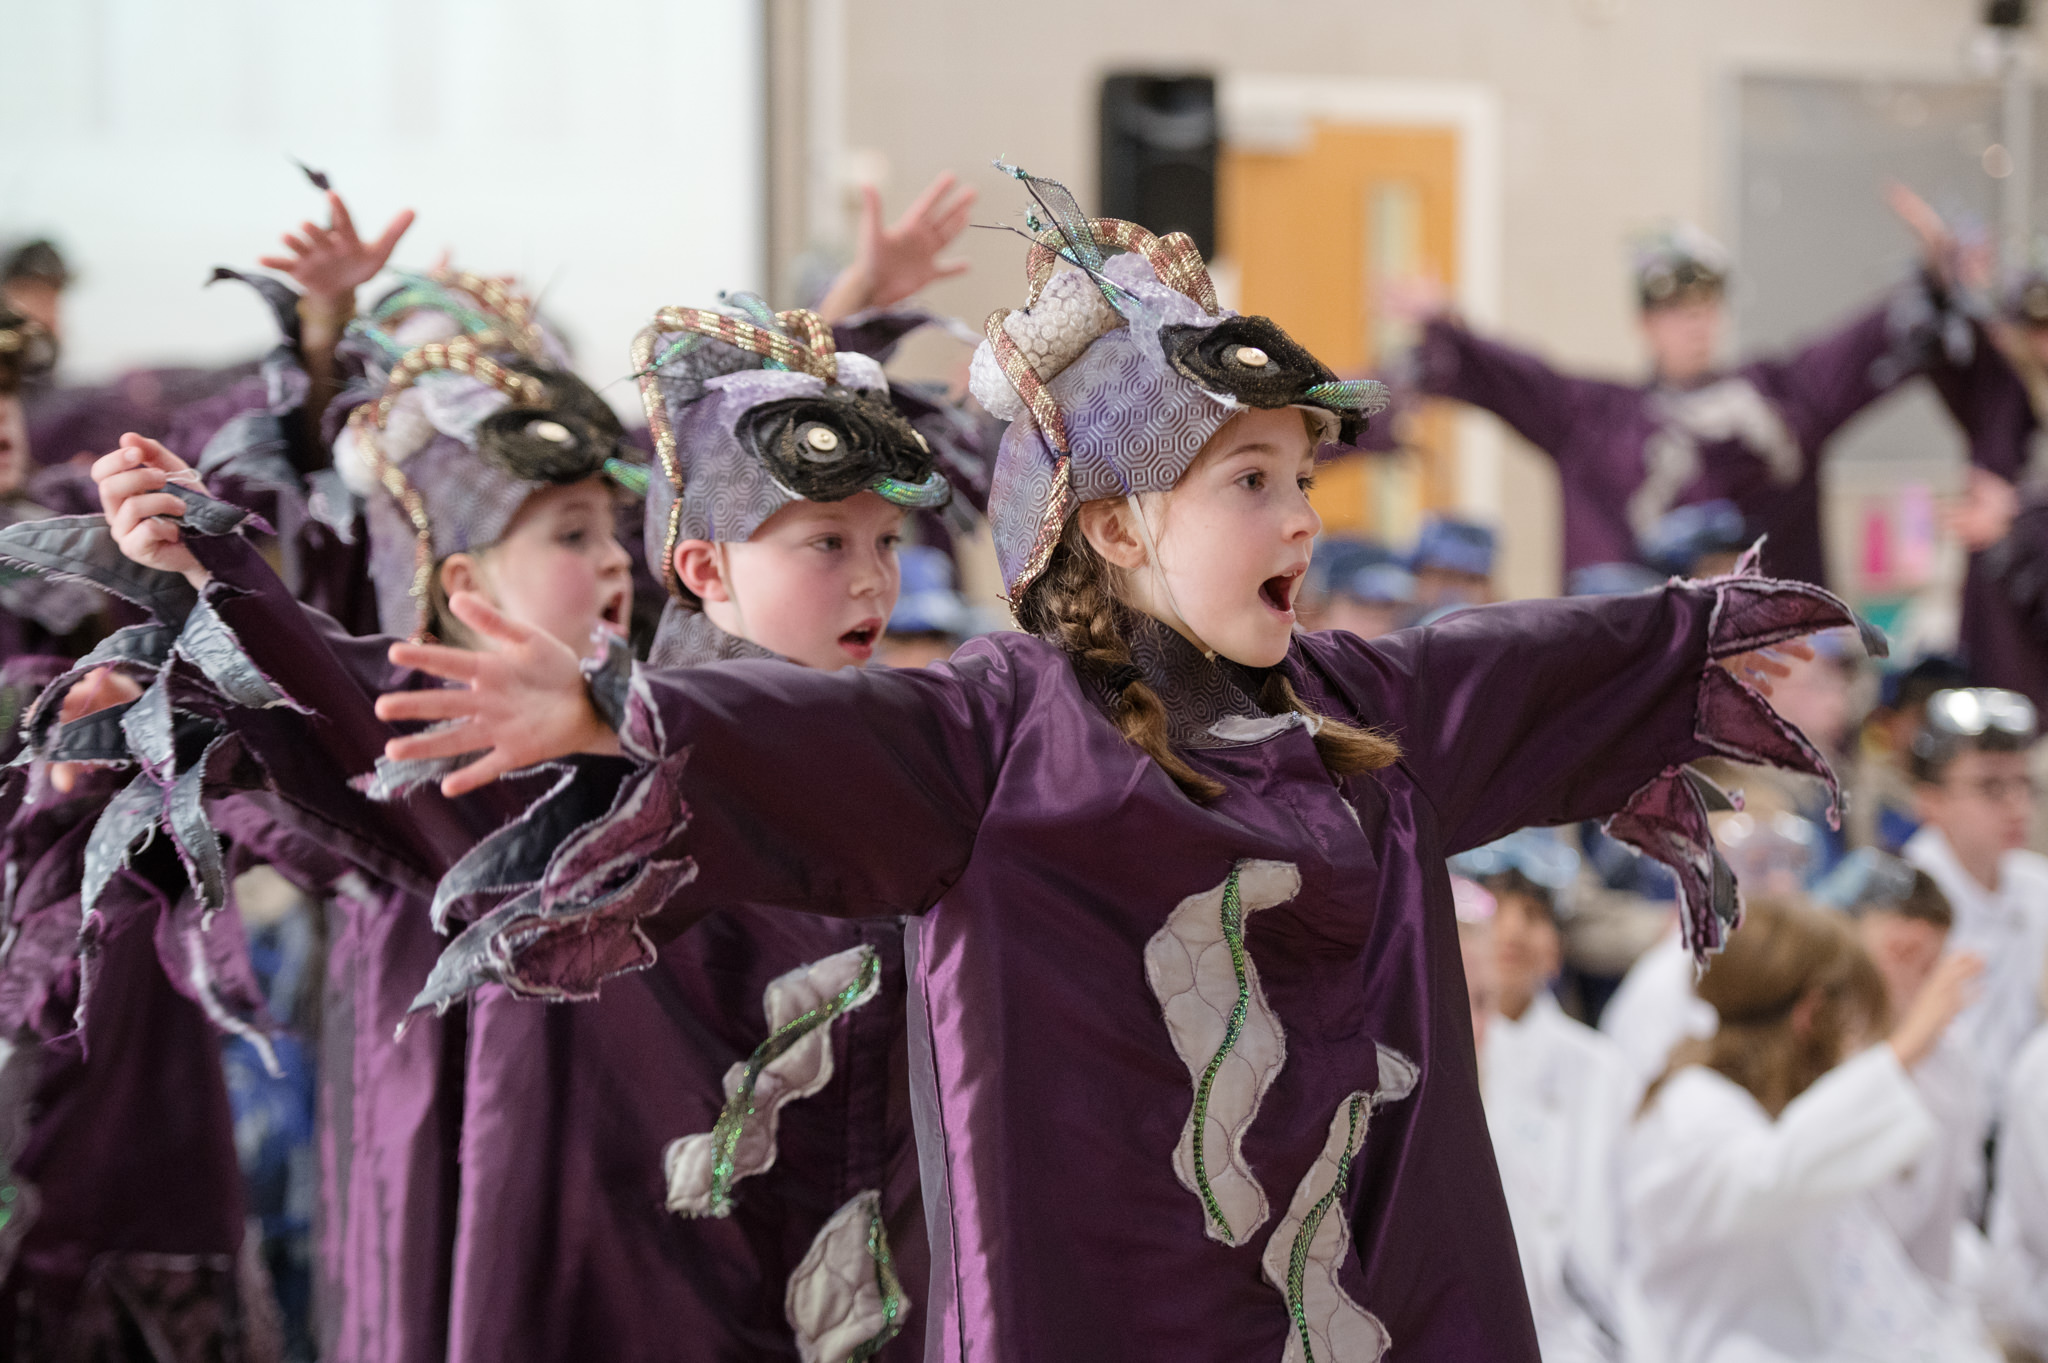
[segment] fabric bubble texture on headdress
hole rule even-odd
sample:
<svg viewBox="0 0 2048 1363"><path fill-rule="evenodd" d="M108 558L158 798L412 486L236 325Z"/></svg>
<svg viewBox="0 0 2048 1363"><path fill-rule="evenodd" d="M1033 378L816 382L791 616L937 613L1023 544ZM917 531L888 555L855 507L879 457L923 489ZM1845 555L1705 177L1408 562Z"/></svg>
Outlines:
<svg viewBox="0 0 2048 1363"><path fill-rule="evenodd" d="M1011 423L1002 440L991 492L990 518L1006 589L1013 600L1043 570L1071 510L1082 501L1170 489L1221 426L1245 410L1299 407L1315 422L1321 440L1355 440L1366 418L1386 407L1387 391L1378 383L1341 380L1269 320L1223 311L1197 249L1183 233L1159 237L1128 221L1086 218L1064 186L1002 166L1031 191L1028 223L1037 235L1028 257L1025 307L992 313L971 366L970 388L988 412Z"/></svg>

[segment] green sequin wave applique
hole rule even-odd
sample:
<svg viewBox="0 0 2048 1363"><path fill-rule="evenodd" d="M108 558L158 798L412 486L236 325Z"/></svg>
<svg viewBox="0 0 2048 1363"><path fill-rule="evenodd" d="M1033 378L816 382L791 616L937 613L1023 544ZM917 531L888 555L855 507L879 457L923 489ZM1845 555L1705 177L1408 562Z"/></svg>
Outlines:
<svg viewBox="0 0 2048 1363"><path fill-rule="evenodd" d="M879 974L879 958L872 949L863 948L860 968L854 980L835 995L777 1028L755 1049L744 1066L738 1086L721 1111L711 1133L716 1152L711 1174L710 1215L726 1216L731 1213L736 1151L748 1120L756 1114L755 1091L762 1072L807 1035L830 1022L863 999L874 988Z"/></svg>
<svg viewBox="0 0 2048 1363"><path fill-rule="evenodd" d="M880 1207L878 1196L872 1206L867 1235L867 1250L874 1264L876 1283L884 1316L884 1325L875 1335L855 1346L848 1355L848 1363L866 1363L901 1332L906 1303L900 1282L893 1267L893 1260Z"/></svg>
<svg viewBox="0 0 2048 1363"><path fill-rule="evenodd" d="M1250 1005L1250 986L1244 942L1243 914L1239 891L1239 870L1234 866L1225 884L1221 907L1221 925L1225 943L1231 956L1238 994L1220 1046L1205 1068L1197 1086L1194 1108L1193 1157L1196 1179L1204 1207L1229 1243L1236 1239L1210 1185L1205 1150L1208 1108L1213 1084L1223 1064L1236 1045L1244 1029Z"/></svg>
<svg viewBox="0 0 2048 1363"><path fill-rule="evenodd" d="M1286 1283L1288 1305L1303 1351L1304 1363L1314 1363L1313 1345L1304 1298L1305 1273L1312 1244L1324 1218L1346 1189L1350 1164L1358 1149L1361 1122L1365 1114L1366 1100L1364 1094L1353 1094L1348 1105L1349 1131L1332 1186L1305 1214L1291 1246Z"/></svg>

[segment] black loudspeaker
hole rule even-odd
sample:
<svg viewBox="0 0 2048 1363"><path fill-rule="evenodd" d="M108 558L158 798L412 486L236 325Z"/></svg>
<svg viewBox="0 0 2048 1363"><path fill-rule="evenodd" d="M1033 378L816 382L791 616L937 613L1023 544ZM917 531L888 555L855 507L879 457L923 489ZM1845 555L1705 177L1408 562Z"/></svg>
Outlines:
<svg viewBox="0 0 2048 1363"><path fill-rule="evenodd" d="M1160 235L1178 230L1191 236L1206 259L1215 251L1216 171L1219 137L1214 78L1206 75L1162 75L1150 73L1113 73L1104 78L1101 96L1099 214L1132 221Z"/></svg>

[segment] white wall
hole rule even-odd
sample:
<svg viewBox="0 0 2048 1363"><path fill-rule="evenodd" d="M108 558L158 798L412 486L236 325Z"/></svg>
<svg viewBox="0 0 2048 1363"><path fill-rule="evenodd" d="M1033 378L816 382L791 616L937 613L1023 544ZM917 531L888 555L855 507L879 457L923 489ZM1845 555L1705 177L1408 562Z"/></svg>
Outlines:
<svg viewBox="0 0 2048 1363"><path fill-rule="evenodd" d="M290 158L328 171L367 234L408 205L420 214L393 263L423 269L446 247L459 267L520 275L576 344L581 369L596 384L624 376L630 338L658 305L707 302L719 289L762 287L762 68L757 0L361 0L343 6L262 0L0 0L0 242L42 232L56 237L81 276L67 308L67 374L87 379L140 363L214 363L252 356L272 342L265 316L243 289L199 290L215 263L247 267L277 246L277 235L323 207ZM607 396L631 405L632 387L620 383Z"/></svg>

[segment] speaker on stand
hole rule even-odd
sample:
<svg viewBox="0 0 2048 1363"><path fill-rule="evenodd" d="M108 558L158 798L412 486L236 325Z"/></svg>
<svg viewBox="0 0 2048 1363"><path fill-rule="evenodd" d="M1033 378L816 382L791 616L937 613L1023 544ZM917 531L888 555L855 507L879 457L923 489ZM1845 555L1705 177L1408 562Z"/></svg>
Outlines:
<svg viewBox="0 0 2048 1363"><path fill-rule="evenodd" d="M1215 80L1209 75L1123 72L1105 76L1101 93L1099 214L1132 221L1160 235L1178 230L1191 236L1206 259L1213 257L1216 245L1216 171L1219 141Z"/></svg>

